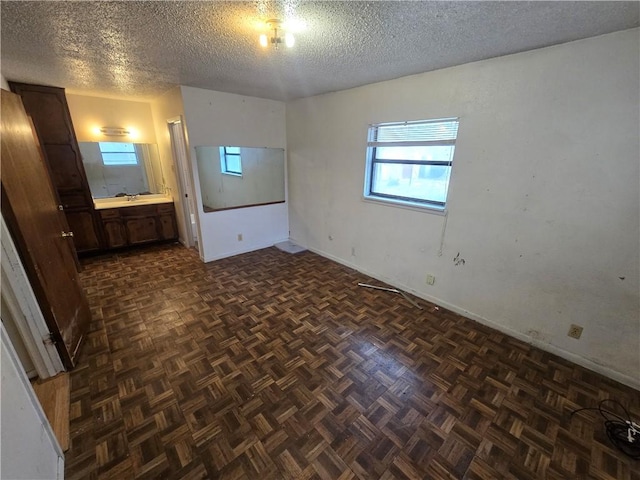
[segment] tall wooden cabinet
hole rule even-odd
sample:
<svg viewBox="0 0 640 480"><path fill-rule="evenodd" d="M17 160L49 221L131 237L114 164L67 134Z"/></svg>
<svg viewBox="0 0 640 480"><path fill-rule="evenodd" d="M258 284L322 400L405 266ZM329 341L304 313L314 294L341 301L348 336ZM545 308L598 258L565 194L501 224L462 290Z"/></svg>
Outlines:
<svg viewBox="0 0 640 480"><path fill-rule="evenodd" d="M93 202L72 123L66 99L64 89L60 88L8 82L12 91L20 95L26 111L34 123L49 170L50 175L67 219L70 229L74 234L74 244L79 253L99 250L101 245L99 228Z"/></svg>

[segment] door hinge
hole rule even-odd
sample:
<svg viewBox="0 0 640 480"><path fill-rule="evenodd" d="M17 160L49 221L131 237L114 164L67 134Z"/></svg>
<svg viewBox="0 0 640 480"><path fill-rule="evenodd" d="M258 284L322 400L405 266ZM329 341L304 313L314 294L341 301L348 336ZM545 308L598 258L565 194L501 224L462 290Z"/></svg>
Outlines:
<svg viewBox="0 0 640 480"><path fill-rule="evenodd" d="M42 340L45 345L55 345L56 341L53 333L49 332Z"/></svg>

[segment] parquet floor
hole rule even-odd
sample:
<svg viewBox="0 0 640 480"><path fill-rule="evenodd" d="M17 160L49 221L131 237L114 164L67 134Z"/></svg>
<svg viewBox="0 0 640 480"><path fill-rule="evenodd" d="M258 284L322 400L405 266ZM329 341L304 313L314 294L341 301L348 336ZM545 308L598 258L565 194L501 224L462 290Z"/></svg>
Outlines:
<svg viewBox="0 0 640 480"><path fill-rule="evenodd" d="M380 283L310 252L292 255L270 248L203 265L195 252L174 245L84 260L83 279L94 317L78 366L71 374L71 447L66 456L66 479L311 479L563 479L582 478L639 480L640 465L611 448L598 413L583 412L569 419L572 409L595 406L603 398L615 398L627 406L636 420L640 417L640 393L613 381L426 302L420 311L398 295L357 287L357 282Z"/></svg>

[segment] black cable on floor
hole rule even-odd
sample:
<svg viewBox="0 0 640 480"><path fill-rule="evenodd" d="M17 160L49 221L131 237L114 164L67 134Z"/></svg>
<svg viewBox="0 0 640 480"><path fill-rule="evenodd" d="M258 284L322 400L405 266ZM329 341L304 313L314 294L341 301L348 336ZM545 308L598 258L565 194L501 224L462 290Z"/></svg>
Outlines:
<svg viewBox="0 0 640 480"><path fill-rule="evenodd" d="M632 420L629 413L621 403L612 399L604 399L599 403L598 407L590 407L577 409L571 412L570 419L575 414L582 411L598 411L604 419L605 430L610 441L617 449L627 456L636 460L640 459L640 425ZM618 414L604 408L604 404L608 402L617 406L624 412L626 419Z"/></svg>

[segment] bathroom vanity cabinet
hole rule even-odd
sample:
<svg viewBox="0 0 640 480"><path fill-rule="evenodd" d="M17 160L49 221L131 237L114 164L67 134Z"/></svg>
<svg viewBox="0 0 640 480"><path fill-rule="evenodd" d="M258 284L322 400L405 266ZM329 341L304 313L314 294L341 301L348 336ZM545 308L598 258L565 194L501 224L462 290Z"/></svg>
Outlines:
<svg viewBox="0 0 640 480"><path fill-rule="evenodd" d="M98 210L101 220L107 248L116 248L170 240L178 240L174 203L158 203L158 204L109 208Z"/></svg>

